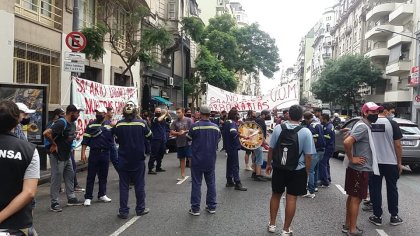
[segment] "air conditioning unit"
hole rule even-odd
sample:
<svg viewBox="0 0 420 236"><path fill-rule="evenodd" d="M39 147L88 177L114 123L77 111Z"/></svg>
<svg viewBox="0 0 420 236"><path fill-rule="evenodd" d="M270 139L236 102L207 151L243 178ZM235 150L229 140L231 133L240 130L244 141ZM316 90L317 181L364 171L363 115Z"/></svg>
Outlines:
<svg viewBox="0 0 420 236"><path fill-rule="evenodd" d="M174 78L172 77L168 77L168 82L166 83L170 86L174 86Z"/></svg>

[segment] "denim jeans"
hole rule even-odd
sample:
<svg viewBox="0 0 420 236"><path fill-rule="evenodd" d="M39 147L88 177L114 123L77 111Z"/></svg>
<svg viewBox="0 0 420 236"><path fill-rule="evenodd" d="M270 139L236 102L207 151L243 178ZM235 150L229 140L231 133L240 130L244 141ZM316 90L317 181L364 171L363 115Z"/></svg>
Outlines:
<svg viewBox="0 0 420 236"><path fill-rule="evenodd" d="M315 187L317 187L317 185L319 178L319 167L320 163L324 157L324 151L317 151L318 160L316 165L315 168L315 175L314 179Z"/></svg>
<svg viewBox="0 0 420 236"><path fill-rule="evenodd" d="M318 153L313 155L312 154L311 166L309 171L308 180L308 190L311 194L315 192L316 184L316 171L315 169L319 161L319 158Z"/></svg>

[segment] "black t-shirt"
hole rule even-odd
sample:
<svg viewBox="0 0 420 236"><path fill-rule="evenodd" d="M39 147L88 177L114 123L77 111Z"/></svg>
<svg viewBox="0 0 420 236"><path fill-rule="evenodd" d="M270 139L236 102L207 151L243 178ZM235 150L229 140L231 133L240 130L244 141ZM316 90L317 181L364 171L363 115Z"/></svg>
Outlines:
<svg viewBox="0 0 420 236"><path fill-rule="evenodd" d="M53 133L53 138L55 138L55 142L56 142L58 150L57 156L59 160L64 161L69 159L70 157L71 148L73 141L75 138L75 130L76 128L74 123L69 123L65 124L63 120L58 120L53 124L51 128Z"/></svg>
<svg viewBox="0 0 420 236"><path fill-rule="evenodd" d="M267 127L265 121L265 120L260 117L258 117L255 121L260 127L261 125L261 127L263 131L264 138L266 138L267 131Z"/></svg>
<svg viewBox="0 0 420 236"><path fill-rule="evenodd" d="M391 119L388 120L390 121L393 131L393 139L396 140L402 139L403 137L401 130L399 127L399 126L397 122Z"/></svg>

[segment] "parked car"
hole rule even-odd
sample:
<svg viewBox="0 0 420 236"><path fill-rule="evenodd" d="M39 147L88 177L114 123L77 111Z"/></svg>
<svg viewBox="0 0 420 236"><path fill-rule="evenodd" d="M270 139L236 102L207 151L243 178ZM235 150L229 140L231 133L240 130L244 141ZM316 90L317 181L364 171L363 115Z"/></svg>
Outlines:
<svg viewBox="0 0 420 236"><path fill-rule="evenodd" d="M404 137L401 139L402 151L402 165L409 165L411 170L416 171L420 171L420 130L416 124L408 120L399 118L392 119L397 122ZM344 149L343 142L344 137L352 128L361 118L360 117L356 117L347 121L343 126L341 130L335 130L336 136L335 150L334 157L338 157L338 153L344 153Z"/></svg>

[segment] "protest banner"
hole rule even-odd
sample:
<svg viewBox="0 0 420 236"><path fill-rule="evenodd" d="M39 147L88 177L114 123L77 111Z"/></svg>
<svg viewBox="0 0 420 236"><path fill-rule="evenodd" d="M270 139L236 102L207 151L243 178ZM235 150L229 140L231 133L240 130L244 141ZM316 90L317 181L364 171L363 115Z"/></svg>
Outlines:
<svg viewBox="0 0 420 236"><path fill-rule="evenodd" d="M276 87L272 89L267 93L261 96L254 96L242 95L229 92L211 85L207 86L206 104L209 105L212 111L228 111L235 106L239 111L255 110L253 111L261 111L265 109L271 110L275 108L280 109L284 109L289 107L293 105L299 104L299 86L297 81L293 81Z"/></svg>
<svg viewBox="0 0 420 236"><path fill-rule="evenodd" d="M81 144L82 136L86 128L90 121L94 120L96 115L95 111L99 106L112 107L114 111L114 121L122 119L122 110L127 101L132 101L136 104L138 104L137 88L133 87L126 87L107 85L75 77L72 77L72 88L73 104L76 104L84 109L81 113L77 121L77 126L78 130L76 139L78 147Z"/></svg>

